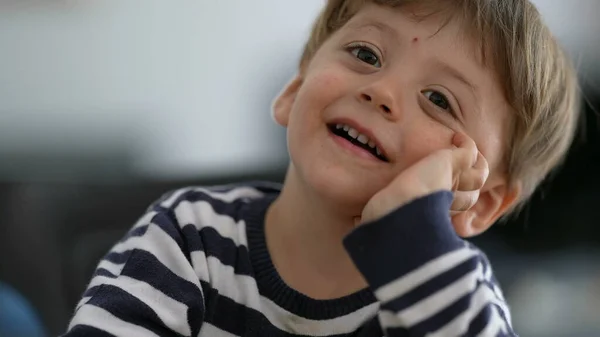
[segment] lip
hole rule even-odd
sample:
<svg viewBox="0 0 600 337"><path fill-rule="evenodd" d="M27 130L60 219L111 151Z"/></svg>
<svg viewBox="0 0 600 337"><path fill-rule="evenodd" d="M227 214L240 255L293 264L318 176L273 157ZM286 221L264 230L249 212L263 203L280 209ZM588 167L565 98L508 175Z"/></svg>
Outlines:
<svg viewBox="0 0 600 337"><path fill-rule="evenodd" d="M327 123L329 125L344 124L349 126L353 128L359 132L359 133L364 135L368 137L372 141L373 141L382 154L389 162L393 162L392 161L387 151L380 141L377 138L371 130L363 126L354 120L347 118L336 118Z"/></svg>

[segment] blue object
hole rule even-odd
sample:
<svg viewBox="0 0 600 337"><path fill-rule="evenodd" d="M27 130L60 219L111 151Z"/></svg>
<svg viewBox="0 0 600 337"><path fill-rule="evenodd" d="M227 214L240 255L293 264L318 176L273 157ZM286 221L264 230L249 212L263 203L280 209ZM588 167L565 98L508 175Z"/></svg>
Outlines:
<svg viewBox="0 0 600 337"><path fill-rule="evenodd" d="M16 290L4 283L0 283L0 337L45 337L46 335L40 321L33 308L23 296L19 294Z"/></svg>

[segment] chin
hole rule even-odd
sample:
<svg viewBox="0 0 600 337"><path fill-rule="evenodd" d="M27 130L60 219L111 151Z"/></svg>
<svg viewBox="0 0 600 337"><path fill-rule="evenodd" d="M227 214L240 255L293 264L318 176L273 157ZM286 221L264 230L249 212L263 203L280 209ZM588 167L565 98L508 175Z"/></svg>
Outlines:
<svg viewBox="0 0 600 337"><path fill-rule="evenodd" d="M300 183L304 184L322 201L353 216L360 215L365 205L383 186L379 187L377 182L370 182L368 178L355 172L351 172L340 166L321 166L313 164L300 168L297 172Z"/></svg>

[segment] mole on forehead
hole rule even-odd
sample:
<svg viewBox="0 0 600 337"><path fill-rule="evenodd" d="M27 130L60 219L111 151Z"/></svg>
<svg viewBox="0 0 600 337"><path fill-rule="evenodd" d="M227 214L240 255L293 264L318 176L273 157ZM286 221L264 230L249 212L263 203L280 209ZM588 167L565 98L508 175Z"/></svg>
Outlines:
<svg viewBox="0 0 600 337"><path fill-rule="evenodd" d="M381 32L391 37L398 38L398 33L391 27L385 24L375 21L366 21L368 22L356 23L351 23L347 26L353 30L359 30L363 29L376 31ZM411 40L414 44L418 42L422 39L418 36L414 36Z"/></svg>

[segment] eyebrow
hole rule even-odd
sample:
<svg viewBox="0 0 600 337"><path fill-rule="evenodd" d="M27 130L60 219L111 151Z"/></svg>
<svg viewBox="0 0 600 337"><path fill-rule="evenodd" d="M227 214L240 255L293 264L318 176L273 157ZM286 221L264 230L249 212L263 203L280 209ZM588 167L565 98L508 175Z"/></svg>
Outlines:
<svg viewBox="0 0 600 337"><path fill-rule="evenodd" d="M372 20L374 21L370 21L359 23L354 23L347 25L354 30L358 30L368 28L374 28L379 31L395 39L395 40L399 40L397 32L395 29L381 22Z"/></svg>
<svg viewBox="0 0 600 337"><path fill-rule="evenodd" d="M475 99L476 103L476 109L481 110L480 104L479 87L477 86L466 77L465 77L463 73L454 67L453 67L447 63L440 60L433 60L433 68L446 73L452 77L465 85L469 88Z"/></svg>
<svg viewBox="0 0 600 337"><path fill-rule="evenodd" d="M478 91L478 87L473 84L468 78L464 76L462 72L445 62L438 60L433 60L434 68L438 69L443 72L448 73L448 74L469 87L475 92Z"/></svg>

